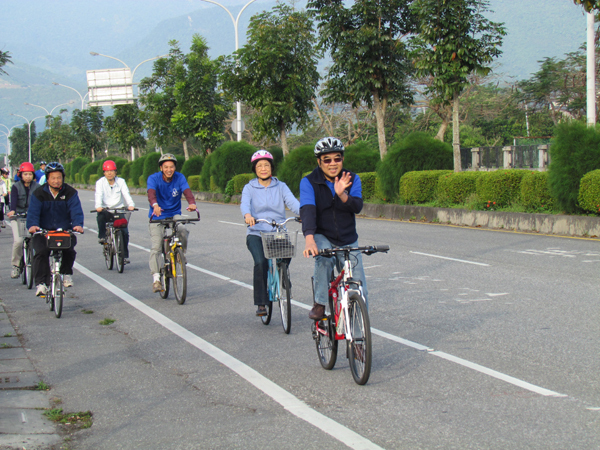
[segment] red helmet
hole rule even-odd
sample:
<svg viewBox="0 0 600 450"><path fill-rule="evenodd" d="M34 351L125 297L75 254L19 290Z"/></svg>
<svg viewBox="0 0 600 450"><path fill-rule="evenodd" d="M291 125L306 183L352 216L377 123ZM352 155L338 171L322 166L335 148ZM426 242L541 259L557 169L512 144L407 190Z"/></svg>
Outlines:
<svg viewBox="0 0 600 450"><path fill-rule="evenodd" d="M117 168L117 167L114 161L110 160L108 160L104 162L102 168L103 171L115 170L116 172Z"/></svg>
<svg viewBox="0 0 600 450"><path fill-rule="evenodd" d="M35 169L32 163L28 162L23 162L20 166L18 172L19 175L24 172L28 172L35 173Z"/></svg>

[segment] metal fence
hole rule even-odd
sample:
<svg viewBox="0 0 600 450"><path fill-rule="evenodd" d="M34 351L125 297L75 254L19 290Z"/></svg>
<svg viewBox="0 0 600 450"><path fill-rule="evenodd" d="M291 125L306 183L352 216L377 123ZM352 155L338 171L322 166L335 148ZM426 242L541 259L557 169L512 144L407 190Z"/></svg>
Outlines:
<svg viewBox="0 0 600 450"><path fill-rule="evenodd" d="M495 170L507 168L545 170L550 162L549 149L551 145L536 145L501 146L469 148L461 147L461 162L463 170ZM543 158L542 162L539 158Z"/></svg>

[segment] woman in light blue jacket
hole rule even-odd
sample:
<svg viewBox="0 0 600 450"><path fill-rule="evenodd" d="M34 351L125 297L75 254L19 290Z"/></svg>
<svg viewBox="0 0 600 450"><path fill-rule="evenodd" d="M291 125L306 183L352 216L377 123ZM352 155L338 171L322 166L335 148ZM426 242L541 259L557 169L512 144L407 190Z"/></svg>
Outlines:
<svg viewBox="0 0 600 450"><path fill-rule="evenodd" d="M253 279L254 293L254 303L257 307L256 316L268 315L266 307L269 301L267 288L268 268L268 260L265 258L260 233L273 231L272 227L264 222L256 223L256 219L275 220L278 224L286 219L285 210L286 205L294 214L299 214L299 203L285 183L272 176L274 170L273 157L267 150L258 150L251 158L252 168L257 177L249 182L243 189L241 203L241 211L248 226L247 237L247 246L254 260L254 275Z"/></svg>

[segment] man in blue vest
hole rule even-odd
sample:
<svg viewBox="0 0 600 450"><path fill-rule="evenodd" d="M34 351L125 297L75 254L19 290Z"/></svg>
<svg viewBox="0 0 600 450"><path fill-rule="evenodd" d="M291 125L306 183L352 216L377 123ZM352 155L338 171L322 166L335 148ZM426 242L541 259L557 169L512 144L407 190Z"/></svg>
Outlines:
<svg viewBox="0 0 600 450"><path fill-rule="evenodd" d="M305 241L305 249L302 254L306 257L318 255L318 249L338 247L358 247L355 215L362 211L363 203L361 182L359 176L343 168L344 146L338 138L328 137L318 141L314 151L318 166L315 170L301 180L300 187L300 213ZM314 277L314 288L315 302L308 316L313 320L321 320L325 314L325 307L328 302L328 285L335 262L335 258L317 256L315 260ZM367 300L367 286L360 252L352 252L358 263L353 271L353 277L361 281L365 298Z"/></svg>

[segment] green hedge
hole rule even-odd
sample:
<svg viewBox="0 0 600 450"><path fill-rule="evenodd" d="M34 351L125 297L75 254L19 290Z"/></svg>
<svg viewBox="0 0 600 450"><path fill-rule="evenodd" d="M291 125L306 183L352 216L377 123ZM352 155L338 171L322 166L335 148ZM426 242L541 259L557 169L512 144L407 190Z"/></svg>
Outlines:
<svg viewBox="0 0 600 450"><path fill-rule="evenodd" d="M204 162L205 158L202 156L194 156L184 162L181 168L180 172L189 179L190 177L195 175L200 176Z"/></svg>
<svg viewBox="0 0 600 450"><path fill-rule="evenodd" d="M142 174L146 181L149 177L149 176L159 171L158 161L162 155L157 152L153 152L146 155L144 159L143 171ZM179 161L176 165L176 167L179 167L183 164Z"/></svg>
<svg viewBox="0 0 600 450"><path fill-rule="evenodd" d="M377 181L377 172L366 172L358 174L360 178L362 186L362 192L363 200L378 198L377 190L378 186Z"/></svg>
<svg viewBox="0 0 600 450"><path fill-rule="evenodd" d="M138 186L145 189L147 188L147 177L146 177L143 175L141 175L138 179Z"/></svg>
<svg viewBox="0 0 600 450"><path fill-rule="evenodd" d="M581 180L580 185L578 199L579 206L584 210L596 213L600 213L600 170L595 170L585 174Z"/></svg>
<svg viewBox="0 0 600 450"><path fill-rule="evenodd" d="M286 183L294 195L299 195L299 186L301 179L305 176L304 174L312 172L317 165L316 159L314 155L314 145L303 145L292 150L283 161L280 168L277 171L277 177L281 180Z"/></svg>
<svg viewBox="0 0 600 450"><path fill-rule="evenodd" d="M102 178L96 174L91 174L88 181L88 184L92 185L96 185L95 184L99 178Z"/></svg>
<svg viewBox="0 0 600 450"><path fill-rule="evenodd" d="M436 190L439 178L452 172L448 170L431 170L429 171L413 171L405 173L400 180L400 184L399 195L402 200L409 204L427 203L433 200Z"/></svg>
<svg viewBox="0 0 600 450"><path fill-rule="evenodd" d="M380 161L380 154L378 148L373 148L366 142L360 141L355 144L349 146L345 148L343 165L345 169L349 170L355 173L363 173L374 172L377 170L377 166Z"/></svg>
<svg viewBox="0 0 600 450"><path fill-rule="evenodd" d="M229 195L239 195L242 193L243 189L252 179L256 178L256 175L253 173L247 173L245 174L239 174L233 177L228 184L229 191L226 189L225 193Z"/></svg>
<svg viewBox="0 0 600 450"><path fill-rule="evenodd" d="M465 202L468 197L476 192L476 181L478 177L483 176L488 172L480 172L466 171L468 172L449 173L439 178L435 194L435 199L440 206L449 206L453 204L461 204Z"/></svg>
<svg viewBox="0 0 600 450"><path fill-rule="evenodd" d="M145 156L135 159L132 164L129 172L129 176L133 181L135 186L140 186L139 181L143 175Z"/></svg>
<svg viewBox="0 0 600 450"><path fill-rule="evenodd" d="M201 186L205 191L208 187L211 192L224 192L228 181L234 176L241 173L247 173L251 171L251 156L257 149L246 142L238 142L230 141L224 143L206 158L202 169L200 181Z"/></svg>
<svg viewBox="0 0 600 450"><path fill-rule="evenodd" d="M91 161L90 159L83 157L76 158L65 166L65 174L70 181L75 180L76 183L80 183L82 182L75 179L75 175L80 172L81 168L90 163Z"/></svg>
<svg viewBox="0 0 600 450"><path fill-rule="evenodd" d="M191 190L194 191L199 191L199 183L200 175L191 175L187 177L187 180Z"/></svg>
<svg viewBox="0 0 600 450"><path fill-rule="evenodd" d="M477 191L477 195L480 201L484 203L490 202L495 204L498 208L511 205L520 201L521 184L523 177L530 171L517 169L509 169L507 170L499 170L485 173L487 175L478 177L476 181Z"/></svg>
<svg viewBox="0 0 600 450"><path fill-rule="evenodd" d="M533 171L527 173L523 178L521 182L520 199L520 203L529 211L533 212L550 210L554 209L556 202L551 193L548 181L548 173L546 172Z"/></svg>
<svg viewBox="0 0 600 450"><path fill-rule="evenodd" d="M98 169L98 167L101 167L102 163L101 161L95 161L84 166L81 171L82 175L81 179L83 184L90 184L89 179L90 181L90 176L97 173Z"/></svg>

